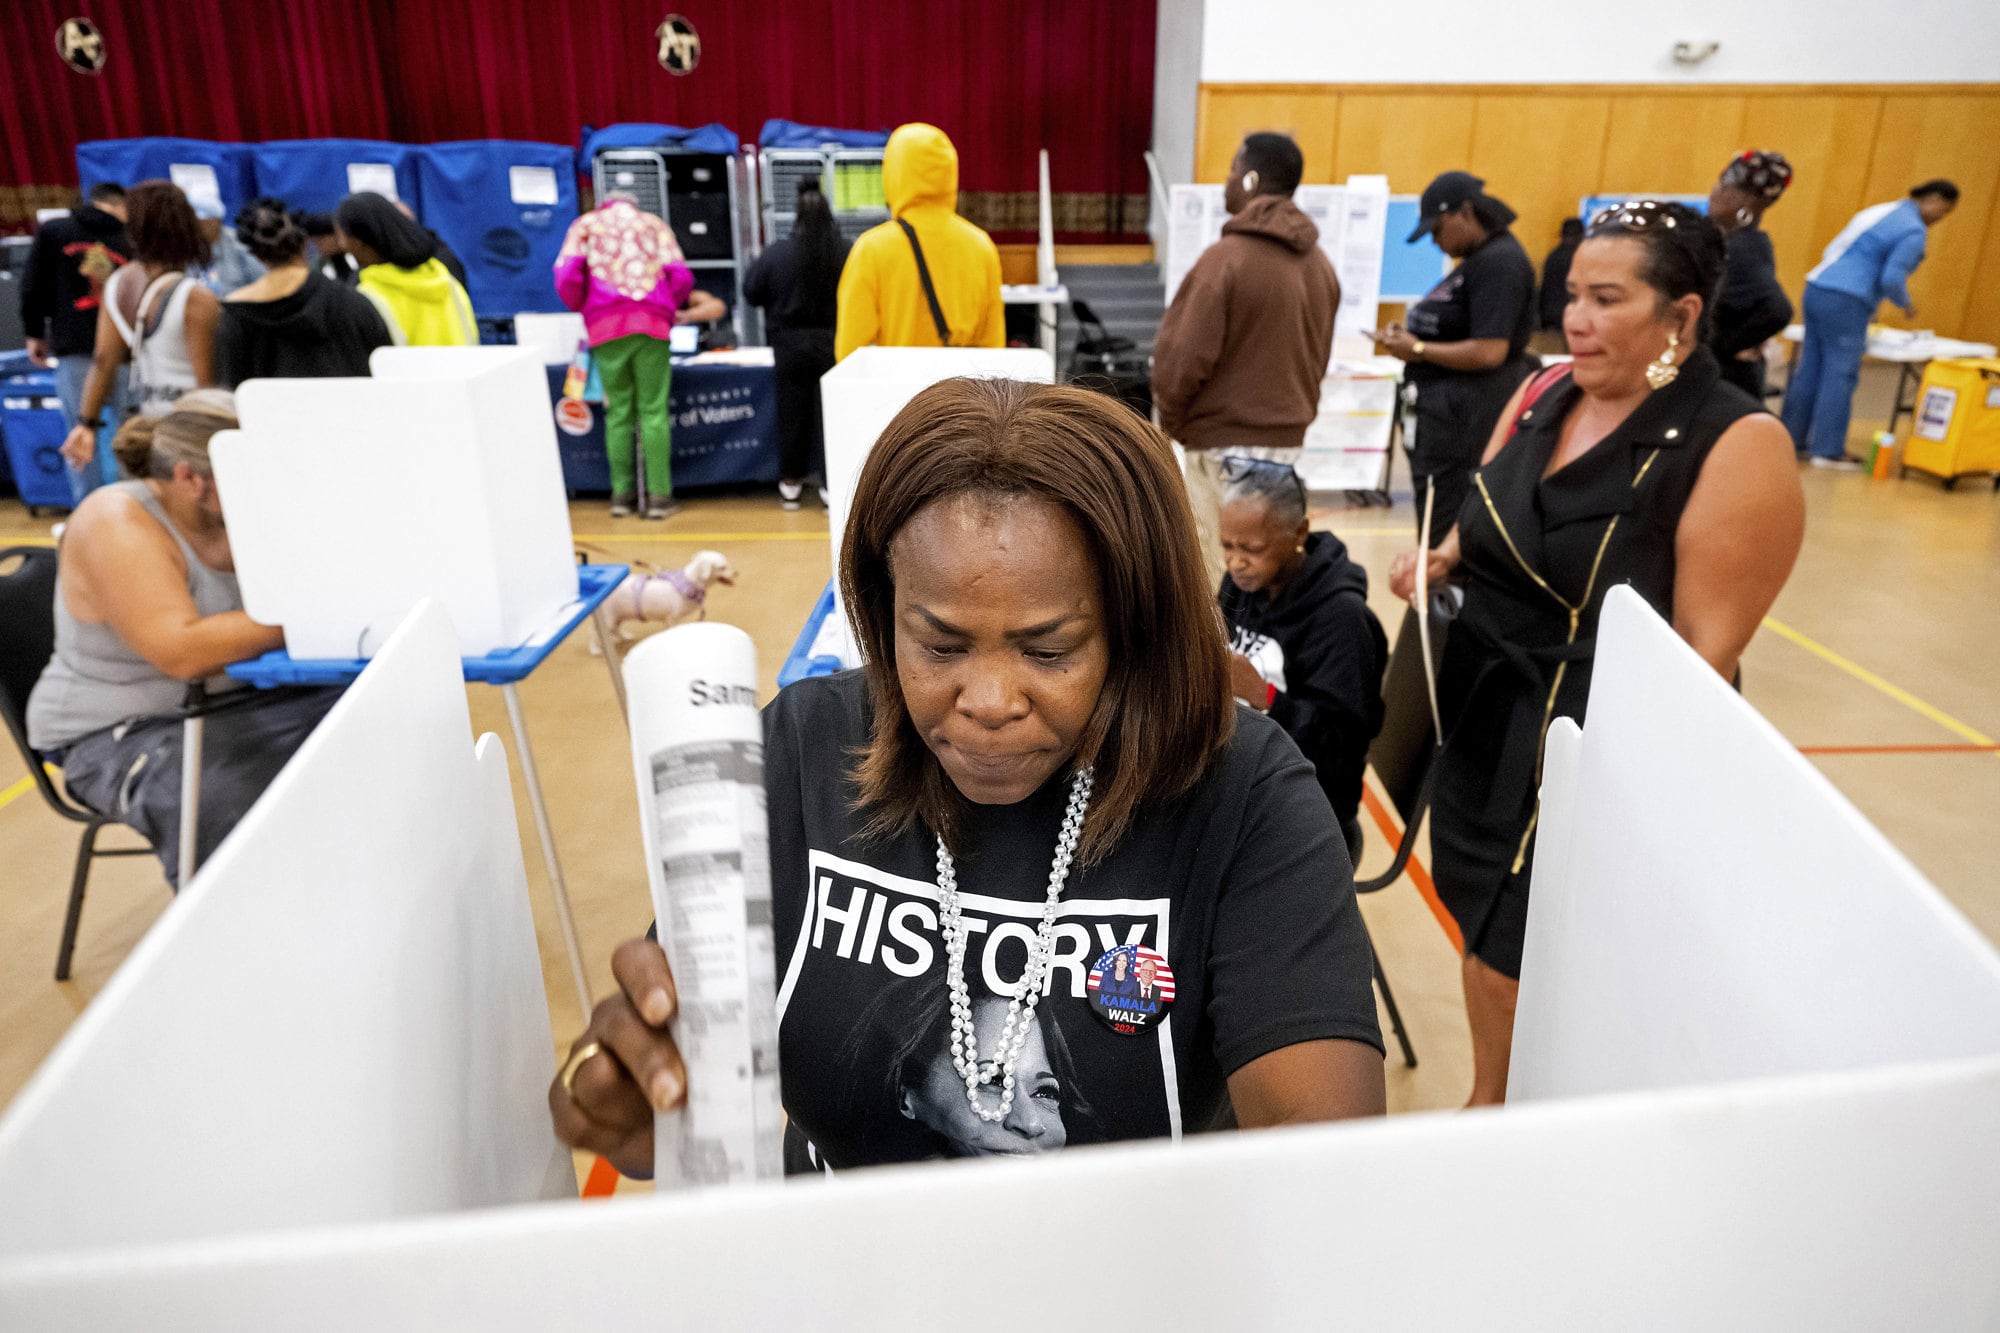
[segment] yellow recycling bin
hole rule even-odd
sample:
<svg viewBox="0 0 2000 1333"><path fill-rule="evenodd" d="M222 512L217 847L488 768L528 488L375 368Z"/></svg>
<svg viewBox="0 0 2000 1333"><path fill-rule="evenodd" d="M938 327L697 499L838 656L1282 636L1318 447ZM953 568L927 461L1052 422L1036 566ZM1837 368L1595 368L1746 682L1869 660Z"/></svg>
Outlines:
<svg viewBox="0 0 2000 1333"><path fill-rule="evenodd" d="M1904 447L1901 463L1904 476L1913 468L1941 478L1946 489L1951 489L1959 477L1971 474L1996 474L1996 488L2000 488L2000 357L1932 361L1925 371L1918 397L1914 423Z"/></svg>

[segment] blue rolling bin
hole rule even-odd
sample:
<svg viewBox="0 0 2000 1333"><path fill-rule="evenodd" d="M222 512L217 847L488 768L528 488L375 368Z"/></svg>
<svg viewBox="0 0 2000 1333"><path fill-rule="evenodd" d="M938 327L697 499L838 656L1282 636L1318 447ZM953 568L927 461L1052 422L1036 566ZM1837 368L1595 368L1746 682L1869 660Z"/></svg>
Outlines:
<svg viewBox="0 0 2000 1333"><path fill-rule="evenodd" d="M67 433L52 373L38 370L0 377L0 432L15 485L31 516L43 509L69 509L74 504L66 467L58 451Z"/></svg>

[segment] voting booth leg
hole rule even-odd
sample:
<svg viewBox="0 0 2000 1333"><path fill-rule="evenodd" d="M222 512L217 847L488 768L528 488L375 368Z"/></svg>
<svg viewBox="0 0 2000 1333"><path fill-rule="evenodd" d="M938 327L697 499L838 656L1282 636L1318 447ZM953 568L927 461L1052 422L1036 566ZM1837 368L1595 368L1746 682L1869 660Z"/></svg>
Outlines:
<svg viewBox="0 0 2000 1333"><path fill-rule="evenodd" d="M598 649L607 665L613 684L614 694L621 712L629 725L629 711L626 692L619 659L614 650L614 639L609 630L604 610L602 606L592 612L590 618Z"/></svg>
<svg viewBox="0 0 2000 1333"><path fill-rule="evenodd" d="M178 861L176 890L185 889L194 875L197 863L196 850L200 795L204 718L197 714L186 717L183 723L183 736Z"/></svg>
<svg viewBox="0 0 2000 1333"><path fill-rule="evenodd" d="M1392 1029L1400 1048L1406 1067L1414 1069L1418 1062L1387 978L1370 938L1370 945L1373 976L1390 1019Z"/></svg>
<svg viewBox="0 0 2000 1333"><path fill-rule="evenodd" d="M523 712L515 684L507 683L502 686L531 807L534 816L583 1019L588 1022L593 1006L574 919L560 866L535 762L526 731Z"/></svg>

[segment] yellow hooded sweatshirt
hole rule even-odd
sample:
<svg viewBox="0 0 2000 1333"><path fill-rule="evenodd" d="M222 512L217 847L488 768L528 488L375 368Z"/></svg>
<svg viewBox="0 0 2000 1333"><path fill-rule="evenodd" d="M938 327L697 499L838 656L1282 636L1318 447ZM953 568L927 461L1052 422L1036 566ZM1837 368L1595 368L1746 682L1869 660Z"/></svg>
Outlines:
<svg viewBox="0 0 2000 1333"><path fill-rule="evenodd" d="M480 336L467 293L439 260L433 258L413 269L403 269L388 263L377 263L360 270L358 289L376 305L396 345L421 346L478 345Z"/></svg>
<svg viewBox="0 0 2000 1333"><path fill-rule="evenodd" d="M918 235L954 347L1002 347L1005 341L998 249L986 232L957 215L958 156L947 135L933 126L914 122L896 129L885 146L883 189L894 218L907 219ZM866 345L936 347L940 344L910 242L894 220L869 229L855 241L839 281L836 355L839 359Z"/></svg>

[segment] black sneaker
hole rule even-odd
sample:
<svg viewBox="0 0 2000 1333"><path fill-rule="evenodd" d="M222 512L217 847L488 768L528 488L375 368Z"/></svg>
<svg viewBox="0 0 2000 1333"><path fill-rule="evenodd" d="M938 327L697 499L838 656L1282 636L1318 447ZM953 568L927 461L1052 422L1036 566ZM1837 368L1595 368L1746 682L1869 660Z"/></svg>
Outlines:
<svg viewBox="0 0 2000 1333"><path fill-rule="evenodd" d="M617 518L629 517L633 512L636 501L635 494L613 494L610 504L610 517Z"/></svg>
<svg viewBox="0 0 2000 1333"><path fill-rule="evenodd" d="M645 500L643 511L643 517L648 520L663 520L679 512L683 507L669 496L658 496L648 495Z"/></svg>

